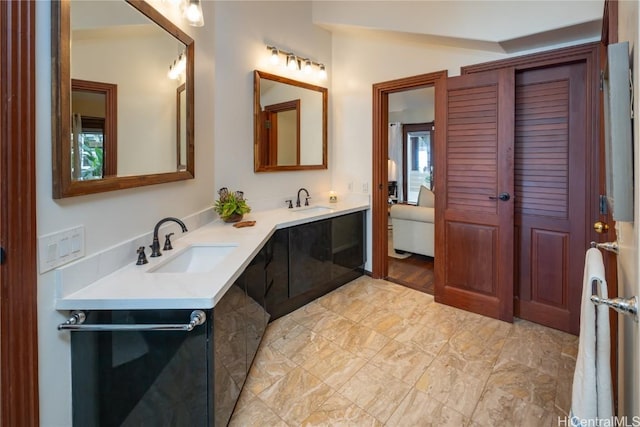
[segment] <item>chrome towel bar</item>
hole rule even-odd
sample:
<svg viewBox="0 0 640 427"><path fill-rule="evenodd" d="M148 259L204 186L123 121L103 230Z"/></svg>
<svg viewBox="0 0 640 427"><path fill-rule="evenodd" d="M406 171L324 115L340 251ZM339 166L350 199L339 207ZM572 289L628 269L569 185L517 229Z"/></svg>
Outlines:
<svg viewBox="0 0 640 427"><path fill-rule="evenodd" d="M611 242L597 243L593 240L590 244L592 248L604 249L604 250L618 254L619 252L619 247L617 242Z"/></svg>
<svg viewBox="0 0 640 427"><path fill-rule="evenodd" d="M618 298L606 299L602 298L597 295L592 295L590 298L592 302L596 305L604 304L609 307L622 314L629 315L633 316L635 321L638 322L638 300L636 296L629 298Z"/></svg>
<svg viewBox="0 0 640 427"><path fill-rule="evenodd" d="M195 310L191 312L189 324L93 324L85 325L86 315L83 311L74 311L67 321L57 326L57 330L64 330L84 332L109 331L192 331L195 327L203 324L206 320L206 315L204 311L200 310Z"/></svg>

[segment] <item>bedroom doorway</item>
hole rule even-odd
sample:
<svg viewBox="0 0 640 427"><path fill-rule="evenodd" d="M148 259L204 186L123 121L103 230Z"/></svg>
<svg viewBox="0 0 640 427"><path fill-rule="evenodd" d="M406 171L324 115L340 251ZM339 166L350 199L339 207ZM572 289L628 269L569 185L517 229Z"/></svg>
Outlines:
<svg viewBox="0 0 640 427"><path fill-rule="evenodd" d="M442 71L377 84L373 85L374 93L373 182L374 186L372 217L372 232L374 241L372 275L376 278L385 278L428 293L433 293L433 257L409 252L395 254L393 246L393 231L389 215L393 204L407 204L411 186L406 180L412 176L407 173L407 168L411 169L412 165L407 165L407 153L403 150L405 146L402 129L403 125L414 124L422 125L433 121L436 95L440 89L438 85L446 79L447 71ZM398 141L390 140L392 133L399 133ZM420 146L425 144L416 143L416 155L420 155ZM436 142L430 142L430 150L435 149ZM431 187L432 183L425 181L426 187ZM421 180L432 175L425 173ZM428 153L425 149L423 155Z"/></svg>

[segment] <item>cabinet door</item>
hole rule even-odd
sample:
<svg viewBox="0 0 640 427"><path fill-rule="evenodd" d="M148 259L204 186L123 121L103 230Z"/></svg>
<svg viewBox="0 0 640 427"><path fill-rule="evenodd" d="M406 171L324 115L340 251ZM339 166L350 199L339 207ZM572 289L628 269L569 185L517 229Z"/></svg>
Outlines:
<svg viewBox="0 0 640 427"><path fill-rule="evenodd" d="M269 262L265 265L266 273L266 293L265 298L266 308L272 319L279 317L286 313L284 309L283 305L288 299L289 271L289 229L282 229L276 231L270 240L268 246L270 252L267 258Z"/></svg>
<svg viewBox="0 0 640 427"><path fill-rule="evenodd" d="M247 375L247 349L246 316L246 294L244 286L244 280L238 280L225 294L221 300L217 303L213 311L214 320L213 324L214 336L214 399L215 425L227 425L236 403Z"/></svg>
<svg viewBox="0 0 640 427"><path fill-rule="evenodd" d="M362 212L355 213L333 218L331 221L331 234L332 278L336 279L359 268L363 267L365 259L364 252L364 221Z"/></svg>
<svg viewBox="0 0 640 427"><path fill-rule="evenodd" d="M324 220L289 228L289 248L290 252L289 263L289 298L293 298L330 281L332 276L331 229L331 220Z"/></svg>
<svg viewBox="0 0 640 427"><path fill-rule="evenodd" d="M239 280L244 280L247 289L246 310L247 353L247 368L249 369L256 354L267 325L269 317L265 309L265 291L266 273L265 269L269 250L269 243L258 253L258 254L247 267Z"/></svg>

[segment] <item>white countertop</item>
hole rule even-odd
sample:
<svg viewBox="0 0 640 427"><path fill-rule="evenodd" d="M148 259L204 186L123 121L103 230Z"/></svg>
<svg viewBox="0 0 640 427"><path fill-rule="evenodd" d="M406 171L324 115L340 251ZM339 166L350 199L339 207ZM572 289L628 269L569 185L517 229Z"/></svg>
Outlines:
<svg viewBox="0 0 640 427"><path fill-rule="evenodd" d="M214 307L276 230L319 220L368 209L369 203L353 201L343 201L338 203L324 204L320 205L331 210L292 210L284 208L247 214L243 220L256 220L254 227L236 228L217 219L181 237L176 235L172 243L174 249L170 251L163 251L163 256L155 258L148 257L149 263L141 266L134 265L135 253L131 256L132 263L74 292L56 299L56 310L91 310L160 309L206 309ZM178 255L192 245L230 245L234 246L219 265L211 272L203 273L169 273L149 272Z"/></svg>

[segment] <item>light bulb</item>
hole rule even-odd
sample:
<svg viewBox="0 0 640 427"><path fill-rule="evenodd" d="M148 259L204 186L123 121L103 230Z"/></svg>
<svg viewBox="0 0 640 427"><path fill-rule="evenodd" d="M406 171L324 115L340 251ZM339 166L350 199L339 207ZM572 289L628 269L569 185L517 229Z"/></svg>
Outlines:
<svg viewBox="0 0 640 427"><path fill-rule="evenodd" d="M320 66L318 74L319 78L323 80L327 78L327 73L324 65L322 64L320 64Z"/></svg>
<svg viewBox="0 0 640 427"><path fill-rule="evenodd" d="M279 62L279 53L277 48L273 47L272 49L271 47L271 54L270 61L273 65L277 65Z"/></svg>
<svg viewBox="0 0 640 427"><path fill-rule="evenodd" d="M188 1L184 10L184 16L187 20L191 26L200 27L204 25L203 13L202 10L200 0L188 0Z"/></svg>
<svg viewBox="0 0 640 427"><path fill-rule="evenodd" d="M306 74L310 74L312 71L312 64L310 60L306 58L304 67L304 71Z"/></svg>
<svg viewBox="0 0 640 427"><path fill-rule="evenodd" d="M297 60L295 56L291 54L291 55L288 56L287 67L291 70L297 70L298 68Z"/></svg>

